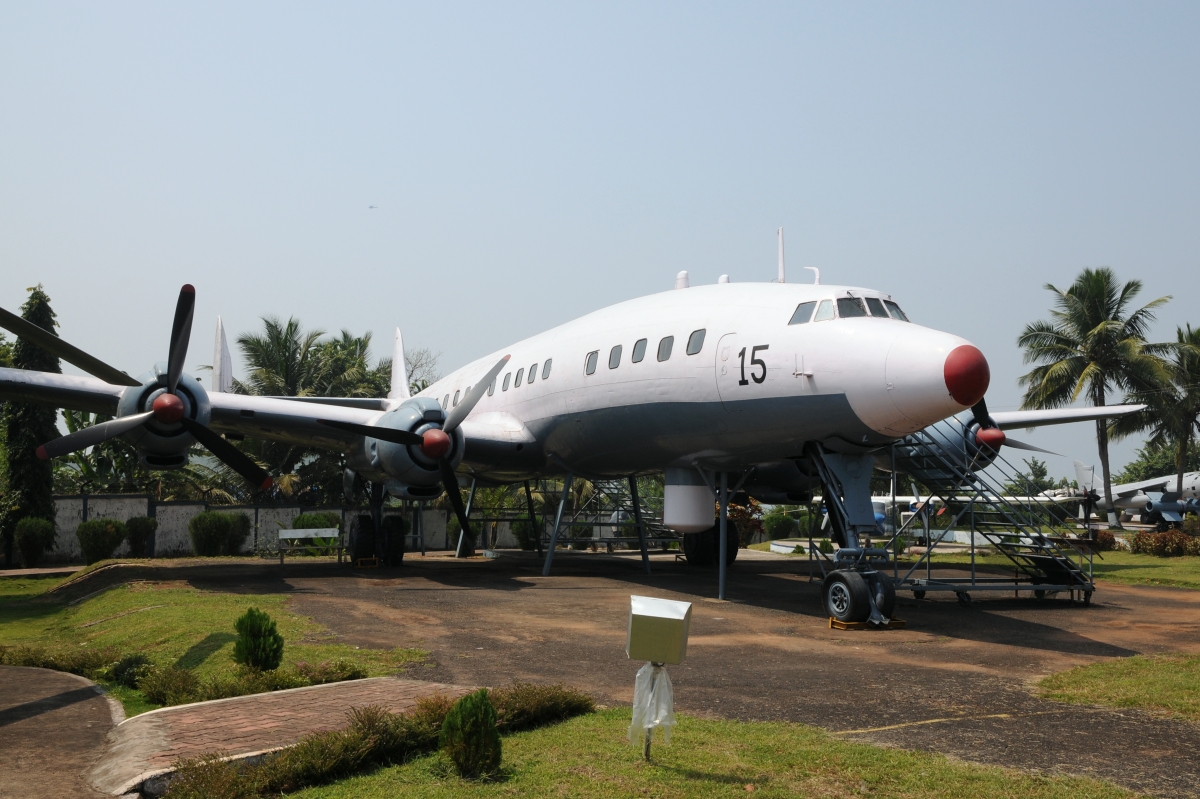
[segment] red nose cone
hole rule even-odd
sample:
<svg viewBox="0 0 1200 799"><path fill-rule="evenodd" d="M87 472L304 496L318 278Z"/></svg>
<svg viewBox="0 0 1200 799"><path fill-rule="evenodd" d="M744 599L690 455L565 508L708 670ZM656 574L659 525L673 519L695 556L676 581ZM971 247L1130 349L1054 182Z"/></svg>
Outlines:
<svg viewBox="0 0 1200 799"><path fill-rule="evenodd" d="M439 459L448 453L453 445L449 435L440 429L431 429L423 432L423 443L421 447L423 453L429 457L435 459Z"/></svg>
<svg viewBox="0 0 1200 799"><path fill-rule="evenodd" d="M1003 446L1006 440L1005 432L997 428L987 428L978 430L976 434L976 440L979 445L986 445L997 451Z"/></svg>
<svg viewBox="0 0 1200 799"><path fill-rule="evenodd" d="M965 407L971 407L983 399L990 382L990 371L987 361L980 350L970 345L962 345L954 349L947 357L944 366L944 379L950 394L957 403Z"/></svg>
<svg viewBox="0 0 1200 799"><path fill-rule="evenodd" d="M179 422L183 418L185 410L183 402L180 398L172 394L164 393L154 399L152 406L156 421L165 424L171 424Z"/></svg>

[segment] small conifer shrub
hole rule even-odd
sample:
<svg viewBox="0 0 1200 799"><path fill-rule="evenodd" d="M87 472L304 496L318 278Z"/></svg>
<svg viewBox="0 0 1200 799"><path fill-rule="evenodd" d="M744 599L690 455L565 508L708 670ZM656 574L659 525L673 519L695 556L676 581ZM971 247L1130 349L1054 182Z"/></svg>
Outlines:
<svg viewBox="0 0 1200 799"><path fill-rule="evenodd" d="M17 546L21 554L21 558L25 568L35 568L45 553L53 549L55 538L55 528L53 523L45 519L30 517L26 517L17 522L14 533Z"/></svg>
<svg viewBox="0 0 1200 799"><path fill-rule="evenodd" d="M147 557L147 546L150 542L157 528L157 519L152 517L135 517L126 521L127 538L129 546L129 556L135 558L142 558Z"/></svg>
<svg viewBox="0 0 1200 799"><path fill-rule="evenodd" d="M252 607L235 622L235 629L238 635L234 648L233 656L235 661L250 668L262 671L276 670L282 661L284 642L282 635L277 631L276 623L267 613Z"/></svg>
<svg viewBox="0 0 1200 799"><path fill-rule="evenodd" d="M497 713L489 698L486 688L460 698L450 710L441 728L439 747L454 764L459 774L464 777L474 779L494 774L500 766L502 745L497 726Z"/></svg>
<svg viewBox="0 0 1200 799"><path fill-rule="evenodd" d="M86 565L110 558L126 537L126 529L123 522L112 519L95 519L80 523L76 533Z"/></svg>

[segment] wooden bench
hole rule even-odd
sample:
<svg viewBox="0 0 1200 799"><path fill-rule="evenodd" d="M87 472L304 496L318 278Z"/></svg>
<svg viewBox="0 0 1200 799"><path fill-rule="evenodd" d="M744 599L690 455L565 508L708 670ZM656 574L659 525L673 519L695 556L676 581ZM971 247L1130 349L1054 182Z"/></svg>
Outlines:
<svg viewBox="0 0 1200 799"><path fill-rule="evenodd" d="M339 565L343 562L344 543L341 530L337 528L316 528L312 529L279 529L279 556L282 567L286 553L331 554L336 550Z"/></svg>

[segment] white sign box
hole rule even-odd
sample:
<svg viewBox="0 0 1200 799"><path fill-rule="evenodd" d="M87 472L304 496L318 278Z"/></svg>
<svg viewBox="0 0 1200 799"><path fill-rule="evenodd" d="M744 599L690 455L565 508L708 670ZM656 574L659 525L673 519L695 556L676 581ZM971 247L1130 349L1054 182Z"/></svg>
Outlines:
<svg viewBox="0 0 1200 799"><path fill-rule="evenodd" d="M692 605L690 603L633 595L631 599L631 607L628 630L627 655L634 660L673 664L680 664L685 658Z"/></svg>

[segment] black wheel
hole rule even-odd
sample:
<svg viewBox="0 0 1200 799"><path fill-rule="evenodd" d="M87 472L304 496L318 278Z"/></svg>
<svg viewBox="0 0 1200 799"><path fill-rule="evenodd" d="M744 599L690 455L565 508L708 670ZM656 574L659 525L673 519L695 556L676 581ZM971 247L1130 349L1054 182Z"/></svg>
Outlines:
<svg viewBox="0 0 1200 799"><path fill-rule="evenodd" d="M1046 596L1046 591L1042 589L1035 589L1033 592L1034 597L1039 600L1044 600Z"/></svg>
<svg viewBox="0 0 1200 799"><path fill-rule="evenodd" d="M716 564L719 558L719 537L718 526L701 532L684 534L683 549L689 565L702 566L710 566ZM726 533L727 545L726 565L731 565L736 559L740 541L738 532L734 523L728 520Z"/></svg>
<svg viewBox="0 0 1200 799"><path fill-rule="evenodd" d="M373 527L371 516L367 514L359 514L356 518L352 527L350 547L352 558L352 563L356 563L360 559L369 558L375 555L375 547Z"/></svg>
<svg viewBox="0 0 1200 799"><path fill-rule="evenodd" d="M831 617L843 622L862 622L867 620L870 614L869 590L865 579L857 572L838 570L830 573L825 579L823 585L823 597L826 610Z"/></svg>
<svg viewBox="0 0 1200 799"><path fill-rule="evenodd" d="M915 589L913 592L914 599L920 600L924 599L926 595L926 591L922 589Z"/></svg>
<svg viewBox="0 0 1200 799"><path fill-rule="evenodd" d="M962 606L968 606L972 603L972 598L968 592L956 592L959 603Z"/></svg>
<svg viewBox="0 0 1200 799"><path fill-rule="evenodd" d="M876 573L871 581L871 586L874 593L873 597L876 607L882 616L890 619L894 612L896 600L895 588L891 578L881 573Z"/></svg>
<svg viewBox="0 0 1200 799"><path fill-rule="evenodd" d="M710 566L715 560L712 556L712 546L706 546L705 538L708 531L684 534L682 547L687 561L690 566Z"/></svg>
<svg viewBox="0 0 1200 799"><path fill-rule="evenodd" d="M385 561L388 567L396 568L403 565L405 550L407 527L405 519L401 516L385 516L382 522L386 551Z"/></svg>
<svg viewBox="0 0 1200 799"><path fill-rule="evenodd" d="M1086 606L1090 606L1093 592L1089 590L1085 590L1083 593L1083 604Z"/></svg>

